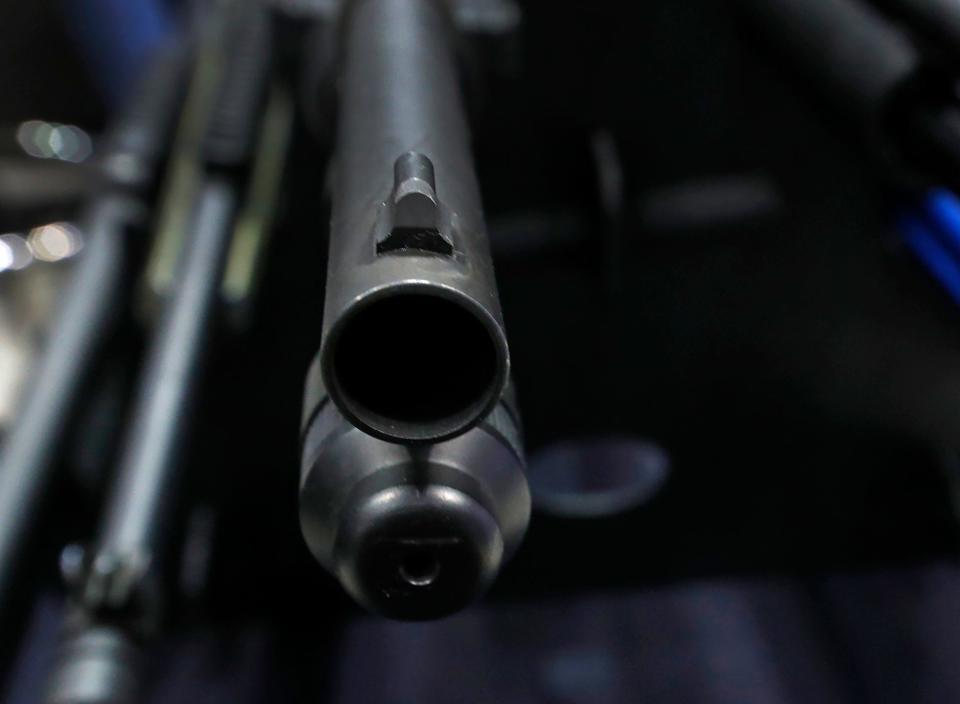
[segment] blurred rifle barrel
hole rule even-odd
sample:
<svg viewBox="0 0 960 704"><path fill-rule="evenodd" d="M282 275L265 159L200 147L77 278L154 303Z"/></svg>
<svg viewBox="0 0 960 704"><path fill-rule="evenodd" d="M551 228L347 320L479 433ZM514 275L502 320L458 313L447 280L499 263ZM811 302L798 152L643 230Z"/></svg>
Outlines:
<svg viewBox="0 0 960 704"><path fill-rule="evenodd" d="M219 291L220 279L230 238L236 199L232 186L213 180L202 188L191 223L191 235L181 257L176 286L154 334L122 451L116 482L109 496L100 534L78 586L78 604L69 622L61 660L52 678L46 701L58 704L75 704L79 702L134 702L137 664L137 635L142 622L155 619L158 561L167 545L168 525L177 492L179 462L197 395L199 379Z"/></svg>
<svg viewBox="0 0 960 704"><path fill-rule="evenodd" d="M39 506L72 421L79 398L123 303L122 286L128 230L143 224L145 191L152 185L169 136L179 98L186 51L183 46L175 45L161 49L126 111L122 114L105 138L105 148L97 163L106 178L104 191L89 206L78 222L84 241L75 269L62 295L62 301L13 428L0 449L0 606L5 600L20 562L19 558L35 522Z"/></svg>
<svg viewBox="0 0 960 704"><path fill-rule="evenodd" d="M86 383L119 307L124 259L124 231L136 212L134 204L119 196L104 199L93 205L81 223L84 250L79 256L38 364L32 372L31 385L9 436L0 451L0 600L6 601L7 592L15 582L22 552L37 517L37 512L65 438L81 391Z"/></svg>
<svg viewBox="0 0 960 704"><path fill-rule="evenodd" d="M182 254L181 271L173 296L153 336L150 352L141 378L139 395L132 410L132 422L121 454L116 482L110 495L98 545L99 554L122 556L147 555L163 531L167 505L174 491L175 468L190 423L205 352L208 345L227 245L230 240L237 197L233 186L215 179L203 185L191 223L190 236Z"/></svg>
<svg viewBox="0 0 960 704"><path fill-rule="evenodd" d="M247 181L269 79L272 56L271 22L265 6L257 0L235 0L220 5L194 67L193 79L211 87L208 100L188 101L183 120L197 126L190 139L178 140L176 147L192 165L189 176L172 166L173 179L189 178L190 189L171 187L164 209L184 209L183 228L169 292L163 296L119 457L116 479L108 496L96 541L72 578L75 590L61 645L61 654L44 699L51 704L129 704L139 700L140 653L159 623L165 559L177 532L171 524L177 506L182 504L181 471L199 397L202 374L214 332L225 266L235 227L241 192Z"/></svg>
<svg viewBox="0 0 960 704"><path fill-rule="evenodd" d="M457 67L454 30L445 4L437 0L356 0L346 4L340 26L339 102L333 175L333 205L321 359L323 379L333 401L348 420L375 437L396 442L433 442L453 437L476 424L494 408L508 383L509 355L480 198Z"/></svg>

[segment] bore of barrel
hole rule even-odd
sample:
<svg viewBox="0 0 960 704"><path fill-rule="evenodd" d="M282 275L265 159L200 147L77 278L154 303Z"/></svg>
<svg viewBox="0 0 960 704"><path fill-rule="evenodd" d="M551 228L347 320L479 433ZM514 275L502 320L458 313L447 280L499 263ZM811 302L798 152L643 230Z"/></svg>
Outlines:
<svg viewBox="0 0 960 704"><path fill-rule="evenodd" d="M487 330L478 318L463 306L440 297L421 294L404 294L382 299L364 307L346 322L333 352L333 378L342 401L354 415L375 428L383 425L445 424L456 425L486 407L499 392L497 351Z"/></svg>

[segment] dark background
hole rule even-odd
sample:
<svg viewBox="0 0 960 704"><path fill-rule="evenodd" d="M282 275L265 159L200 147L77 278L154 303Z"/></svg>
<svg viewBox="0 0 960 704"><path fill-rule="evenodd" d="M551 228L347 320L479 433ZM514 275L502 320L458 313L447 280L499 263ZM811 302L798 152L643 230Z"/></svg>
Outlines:
<svg viewBox="0 0 960 704"><path fill-rule="evenodd" d="M475 144L531 462L556 443L633 438L655 443L670 455L670 475L656 496L626 514L592 520L535 514L525 544L482 605L437 624L398 625L363 616L310 558L299 535L296 501L300 399L306 366L319 345L327 213L322 200L325 150L301 124L286 175L283 205L252 330L221 339L210 367L190 458L191 526L212 514L213 547L204 590L172 601L164 640L151 650L151 701L522 702L944 702L960 700L960 578L951 490L960 422L960 314L898 242L891 215L901 199L856 132L739 22L731 3L714 0L619 2L526 2L515 70L489 77L475 97ZM100 130L111 107L55 3L7 3L0 26L0 119L6 123L40 116ZM23 613L30 627L7 685L9 702L32 701L55 641L61 593L54 569L59 548L92 532L100 493L90 489L77 498L76 460L69 459L32 565L36 582ZM121 368L135 341L117 353Z"/></svg>

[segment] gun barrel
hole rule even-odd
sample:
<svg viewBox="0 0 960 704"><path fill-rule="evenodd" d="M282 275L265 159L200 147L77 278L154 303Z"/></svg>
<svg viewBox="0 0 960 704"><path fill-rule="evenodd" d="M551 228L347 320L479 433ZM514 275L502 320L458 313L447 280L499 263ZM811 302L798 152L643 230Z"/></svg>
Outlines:
<svg viewBox="0 0 960 704"><path fill-rule="evenodd" d="M493 581L501 565L517 548L525 532L530 514L530 497L525 478L519 428L507 395L480 424L453 439L433 444L398 444L374 438L349 423L329 400L316 363L312 366L307 385L300 491L300 523L305 540L317 560L338 579L352 597L372 611L401 620L421 620L442 617L467 606Z"/></svg>
<svg viewBox="0 0 960 704"><path fill-rule="evenodd" d="M346 419L375 437L392 441L433 442L450 438L478 423L498 402L508 382L509 357L458 78L452 26L442 3L431 0L357 0L347 5L341 31L338 123L333 184L333 207L321 361L325 385Z"/></svg>

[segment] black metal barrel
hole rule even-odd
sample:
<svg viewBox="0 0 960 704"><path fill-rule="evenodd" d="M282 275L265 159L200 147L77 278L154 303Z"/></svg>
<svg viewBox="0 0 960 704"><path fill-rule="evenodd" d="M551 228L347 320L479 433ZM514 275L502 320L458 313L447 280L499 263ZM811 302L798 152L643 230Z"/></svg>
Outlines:
<svg viewBox="0 0 960 704"><path fill-rule="evenodd" d="M444 4L434 0L357 0L347 4L341 19L338 122L333 177L333 206L321 362L325 383L334 402L349 421L377 438L395 441L432 442L453 437L479 422L498 402L508 380L509 358L458 76L453 30Z"/></svg>

